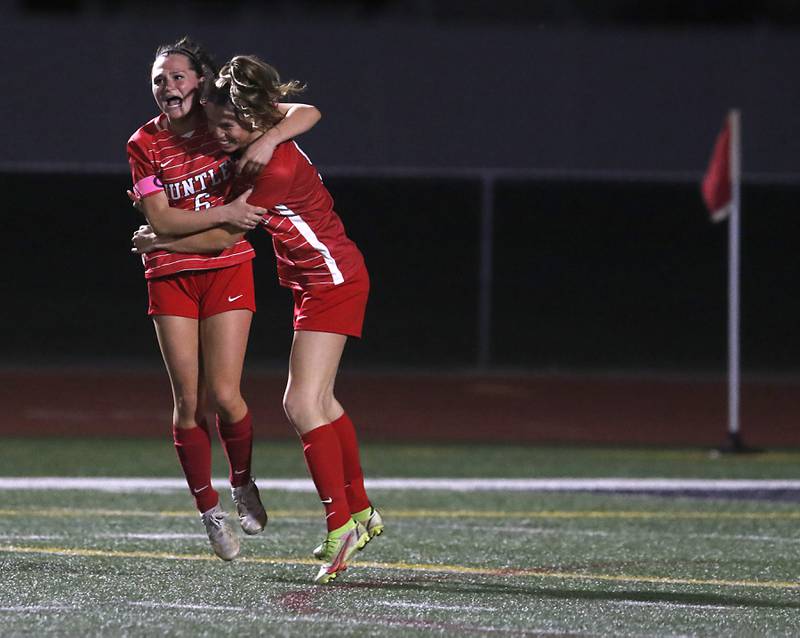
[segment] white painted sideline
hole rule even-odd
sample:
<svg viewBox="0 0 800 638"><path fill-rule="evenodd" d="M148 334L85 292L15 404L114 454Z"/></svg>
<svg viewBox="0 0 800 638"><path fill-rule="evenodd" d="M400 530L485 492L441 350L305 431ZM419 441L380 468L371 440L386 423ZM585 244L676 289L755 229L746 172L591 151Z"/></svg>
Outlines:
<svg viewBox="0 0 800 638"><path fill-rule="evenodd" d="M641 479L621 478L588 478L584 479L562 478L521 479L477 478L386 478L366 480L366 488L374 490L416 490L462 492L488 491L543 492L589 491L598 492L734 492L800 491L800 480L738 479L678 479L656 478ZM177 478L94 477L0 477L0 490L30 491L35 490L67 490L129 493L178 491L187 490L185 480ZM257 479L260 489L289 492L315 492L311 479ZM214 482L221 487L227 486L227 478L214 478Z"/></svg>

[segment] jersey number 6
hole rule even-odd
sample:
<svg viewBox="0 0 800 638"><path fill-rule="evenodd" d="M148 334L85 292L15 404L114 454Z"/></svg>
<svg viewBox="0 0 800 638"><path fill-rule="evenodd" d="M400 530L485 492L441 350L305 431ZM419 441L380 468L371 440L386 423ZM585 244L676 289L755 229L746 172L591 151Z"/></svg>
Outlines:
<svg viewBox="0 0 800 638"><path fill-rule="evenodd" d="M207 201L203 201L203 198L208 198L210 194L206 193L199 193L195 198L194 209L197 211L203 209L207 209L211 207L211 204Z"/></svg>

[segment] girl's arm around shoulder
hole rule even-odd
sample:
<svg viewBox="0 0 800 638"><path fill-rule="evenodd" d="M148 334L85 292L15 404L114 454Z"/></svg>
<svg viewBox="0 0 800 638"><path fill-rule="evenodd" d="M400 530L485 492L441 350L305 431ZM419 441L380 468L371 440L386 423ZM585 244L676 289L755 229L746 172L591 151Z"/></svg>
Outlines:
<svg viewBox="0 0 800 638"><path fill-rule="evenodd" d="M253 183L252 192L248 201L253 205L269 210L280 204L286 204L294 185L296 175L298 154L293 143L279 145L273 158L269 163L258 175Z"/></svg>
<svg viewBox="0 0 800 638"><path fill-rule="evenodd" d="M321 118L321 113L315 106L297 103L277 103L277 108L285 116L282 120L270 128L258 139L247 147L242 157L237 163L237 172L253 178L269 163L275 149L279 144L305 133L315 126Z"/></svg>

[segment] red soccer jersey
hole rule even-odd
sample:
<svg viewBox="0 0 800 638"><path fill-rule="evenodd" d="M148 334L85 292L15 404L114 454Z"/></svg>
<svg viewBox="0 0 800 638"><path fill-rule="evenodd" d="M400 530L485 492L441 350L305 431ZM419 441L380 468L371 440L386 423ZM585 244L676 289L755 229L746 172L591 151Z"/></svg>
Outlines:
<svg viewBox="0 0 800 638"><path fill-rule="evenodd" d="M161 191L166 193L171 207L197 211L224 204L230 194L234 168L229 156L225 154L205 127L182 136L171 132L166 126L166 118L161 114L136 131L128 142L127 151L135 190L139 196L146 197ZM146 279L162 277L186 270L206 270L228 267L254 258L254 251L249 242L243 239L232 246L216 254L186 254L157 251L143 255Z"/></svg>
<svg viewBox="0 0 800 638"><path fill-rule="evenodd" d="M310 286L325 284L341 285L364 266L363 257L353 241L347 237L341 220L333 209L333 199L323 184L320 175L296 143L290 141L278 145L270 161L255 181L248 203L268 209L262 220L263 227L272 235L277 264L279 283L284 287L303 290Z"/></svg>

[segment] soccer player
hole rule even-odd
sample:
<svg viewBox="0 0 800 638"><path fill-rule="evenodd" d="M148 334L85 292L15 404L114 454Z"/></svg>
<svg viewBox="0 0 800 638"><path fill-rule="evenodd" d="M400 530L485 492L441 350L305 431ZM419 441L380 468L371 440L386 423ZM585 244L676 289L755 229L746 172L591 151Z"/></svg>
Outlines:
<svg viewBox="0 0 800 638"><path fill-rule="evenodd" d="M162 249L143 256L149 299L149 310L172 387L174 406L172 424L175 449L215 553L224 560L232 560L239 552L239 539L228 523L211 480L211 452L207 413L217 413L217 430L229 463L232 495L243 530L249 535L263 531L268 519L251 473L252 417L239 389L250 324L255 307L252 273L253 247L241 237L214 254L178 254ZM149 224L159 232L180 235L224 225L231 229L253 229L266 209L247 204L243 196L225 206L237 167L210 133L199 98L205 82L213 82L216 67L205 49L186 38L158 48L152 67L152 92L161 113L132 134L127 146L136 199ZM278 144L311 128L319 120L319 111L307 105L275 104L276 124L239 166L245 173L262 168Z"/></svg>
<svg viewBox="0 0 800 638"><path fill-rule="evenodd" d="M360 338L370 283L361 252L346 235L341 220L333 209L333 200L311 162L295 143L291 141L277 145L271 160L256 178L248 202L268 210L261 225L272 235L280 284L292 290L294 301L294 337L290 356L288 380L283 403L286 415L300 437L307 465L325 510L327 537L312 553L323 562L314 580L326 584L346 568L354 553L385 528L380 514L371 504L365 490L356 433L352 422L334 395L334 386L341 356L348 336ZM247 148L264 138L281 118L274 105L279 96L300 90L296 83L281 84L276 70L254 56L236 56L223 67L207 98L206 111L211 131L223 150L231 154ZM143 226L134 236L135 249L147 255L157 248L186 253L207 253L229 248L241 241L244 233L226 226L176 239Z"/></svg>

